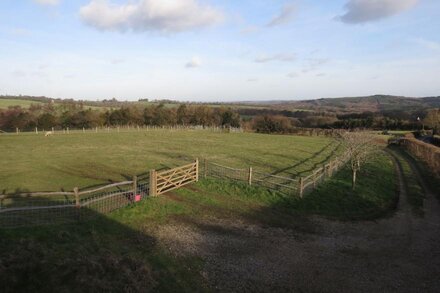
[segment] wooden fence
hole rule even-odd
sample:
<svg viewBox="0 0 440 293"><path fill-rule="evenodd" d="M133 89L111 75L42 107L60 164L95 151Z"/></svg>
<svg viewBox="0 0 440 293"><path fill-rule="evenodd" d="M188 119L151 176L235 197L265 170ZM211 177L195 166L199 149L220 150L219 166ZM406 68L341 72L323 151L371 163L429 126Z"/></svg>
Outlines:
<svg viewBox="0 0 440 293"><path fill-rule="evenodd" d="M193 163L172 169L158 172L155 170L150 170L150 184L149 182L150 189L149 196L156 196L186 185L192 183L197 182L199 177L199 162L197 158L196 161Z"/></svg>
<svg viewBox="0 0 440 293"><path fill-rule="evenodd" d="M142 200L149 196L156 196L195 182L199 181L199 161L195 159L195 162L172 169L156 171L151 169L149 178L140 180L135 175L131 181L120 182L88 190L80 190L76 187L70 192L43 192L8 195L0 195L0 228L12 228L26 226L67 223L75 222L90 219L97 215L104 214ZM321 182L330 177L349 160L346 154L313 171L311 175L305 177L291 178L266 173L255 170L251 167L243 169L236 169L209 162L205 159L201 172L205 178L209 177L230 180L242 181L248 184L262 187L285 194L302 197L309 191L316 187Z"/></svg>
<svg viewBox="0 0 440 293"><path fill-rule="evenodd" d="M197 159L193 163L172 169L159 171L151 170L149 178L139 180L135 175L131 181L120 182L92 189L82 190L76 187L72 191L60 192L39 192L8 195L0 195L0 228L11 228L27 226L68 223L90 219L100 214L104 214L142 200L149 196L156 196L197 181L199 177L199 164Z"/></svg>
<svg viewBox="0 0 440 293"><path fill-rule="evenodd" d="M245 182L249 185L254 185L262 187L285 194L303 197L309 192L314 189L327 178L329 178L345 165L349 159L347 152L320 167L312 171L310 175L304 177L300 176L292 178L270 174L269 173L257 171L251 167L239 169L224 166L205 160L203 166L203 174L205 178L210 177L214 178Z"/></svg>
<svg viewBox="0 0 440 293"><path fill-rule="evenodd" d="M86 133L115 133L130 132L153 131L159 130L180 131L204 131L228 133L241 133L245 131L240 127L237 128L233 127L213 126L193 125L169 125L165 126L143 125L122 125L120 126L100 126L89 128L84 127L80 128L64 127L66 128L54 127L48 128L48 129L36 127L32 129L21 129L17 128L13 131L7 132L0 129L0 133L7 134L17 134L34 133L37 135L43 135L47 136L63 134Z"/></svg>

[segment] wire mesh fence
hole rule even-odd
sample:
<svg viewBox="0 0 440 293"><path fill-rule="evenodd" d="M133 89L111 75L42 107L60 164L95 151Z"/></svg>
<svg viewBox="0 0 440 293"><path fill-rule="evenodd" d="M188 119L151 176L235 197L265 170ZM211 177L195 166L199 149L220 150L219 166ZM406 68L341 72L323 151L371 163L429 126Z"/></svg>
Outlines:
<svg viewBox="0 0 440 293"><path fill-rule="evenodd" d="M251 167L248 168L238 169L220 165L215 163L209 162L205 160L203 166L203 173L205 178L208 177L220 179L245 182L251 185L258 186L287 195L294 195L302 197L307 193L313 190L327 178L329 178L343 166L345 165L349 158L347 154L343 154L342 156L338 157L321 167L316 169L309 175L305 177L298 176L293 178L270 174L255 170Z"/></svg>
<svg viewBox="0 0 440 293"><path fill-rule="evenodd" d="M25 194L8 196L0 195L0 228L12 228L26 226L32 226L52 224L60 224L88 220L99 215L108 213L143 200L150 195L157 195L150 192L152 187L154 191L162 183L152 179L151 175L140 180L135 176L132 181L119 182L90 190L79 191L76 187L73 192L58 192ZM190 165L192 169L189 172L191 182L196 182L199 177L199 170L206 177L243 182L278 192L283 194L303 197L307 193L341 168L349 159L347 155L343 155L320 168L315 169L310 176L292 178L274 175L254 170L250 167L245 169L232 168L214 163L205 160L200 169L198 160ZM172 180L185 180L186 173L172 171L186 167L184 166L169 170L176 178L167 178L166 182L175 182ZM185 185L179 183L178 187Z"/></svg>
<svg viewBox="0 0 440 293"><path fill-rule="evenodd" d="M55 224L63 224L92 219L101 214L105 214L143 200L148 196L149 184L145 182L137 182L135 187L130 180L131 185L119 186L111 185L100 188L96 191L83 191L81 196L78 201L73 192L62 196L49 193L45 197L44 193L38 193L38 197L31 194L18 196L11 196L0 199L0 228L9 228L24 227Z"/></svg>

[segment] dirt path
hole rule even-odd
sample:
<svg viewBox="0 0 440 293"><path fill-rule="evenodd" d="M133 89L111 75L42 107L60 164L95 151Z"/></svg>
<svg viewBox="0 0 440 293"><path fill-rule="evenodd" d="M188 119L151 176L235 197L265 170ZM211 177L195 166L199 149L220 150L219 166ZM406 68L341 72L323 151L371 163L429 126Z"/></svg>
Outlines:
<svg viewBox="0 0 440 293"><path fill-rule="evenodd" d="M401 168L396 160L400 197L398 208L393 217L377 221L353 223L329 221L321 218L312 218L316 228L314 233L303 233L296 230L266 227L242 220L233 220L222 218L217 218L200 222L188 221L163 226L156 233L162 244L177 255L196 256L203 258L205 263L202 273L210 287L217 291L226 292L241 292L245 291L260 292L276 291L319 292L438 292L440 288L440 209L437 201L427 187L414 165L410 162L416 175L426 190L425 217L419 218L414 216L406 200L406 191Z"/></svg>

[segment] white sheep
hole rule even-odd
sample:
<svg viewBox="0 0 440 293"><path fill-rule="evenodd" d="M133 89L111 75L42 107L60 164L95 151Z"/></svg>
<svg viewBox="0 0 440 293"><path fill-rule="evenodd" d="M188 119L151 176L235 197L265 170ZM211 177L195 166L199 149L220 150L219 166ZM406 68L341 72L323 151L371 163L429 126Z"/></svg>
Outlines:
<svg viewBox="0 0 440 293"><path fill-rule="evenodd" d="M53 132L52 131L48 131L46 132L45 133L45 137L47 137L53 135Z"/></svg>

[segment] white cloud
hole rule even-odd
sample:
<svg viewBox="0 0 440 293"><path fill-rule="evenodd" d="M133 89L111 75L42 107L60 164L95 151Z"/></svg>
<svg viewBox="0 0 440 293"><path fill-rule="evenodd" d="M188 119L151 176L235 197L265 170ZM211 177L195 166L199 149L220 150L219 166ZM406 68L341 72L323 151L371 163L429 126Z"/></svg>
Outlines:
<svg viewBox="0 0 440 293"><path fill-rule="evenodd" d="M331 60L327 58L308 58L310 59L306 59L306 64L303 69L302 72L302 73L306 73L314 71L318 69L323 65L329 62Z"/></svg>
<svg viewBox="0 0 440 293"><path fill-rule="evenodd" d="M264 63L274 61L291 62L296 60L296 56L293 54L285 54L279 53L281 54L278 54L270 56L261 56L257 57L254 61L257 63Z"/></svg>
<svg viewBox="0 0 440 293"><path fill-rule="evenodd" d="M392 16L400 13L411 8L416 4L417 4L418 0L350 0L345 6L347 12L343 15L338 17L341 21L346 23L353 24L363 23L378 20Z"/></svg>
<svg viewBox="0 0 440 293"><path fill-rule="evenodd" d="M80 16L84 23L101 30L120 31L125 31L130 30L138 32L152 31L171 32L179 32L201 27L205 27L217 23L222 20L222 13L213 7L199 4L196 0L144 0L130 1L125 4L116 4L112 3L107 0L92 0L91 2L80 9Z"/></svg>
<svg viewBox="0 0 440 293"><path fill-rule="evenodd" d="M293 18L297 9L295 4L291 3L289 4L284 6L280 13L271 20L271 21L266 25L270 27L275 26L282 25L290 22Z"/></svg>
<svg viewBox="0 0 440 293"><path fill-rule="evenodd" d="M34 0L34 2L38 3L36 4L47 5L55 5L59 4L59 0Z"/></svg>
<svg viewBox="0 0 440 293"><path fill-rule="evenodd" d="M110 60L111 64L115 65L120 64L125 62L125 60L121 58L114 58L116 59L112 59L111 62Z"/></svg>
<svg viewBox="0 0 440 293"><path fill-rule="evenodd" d="M411 41L427 49L435 51L439 51L440 49L440 42L433 41L421 38L414 38L416 39L411 39Z"/></svg>
<svg viewBox="0 0 440 293"><path fill-rule="evenodd" d="M299 76L299 74L295 72L294 72L287 74L287 77L292 78L300 77Z"/></svg>
<svg viewBox="0 0 440 293"><path fill-rule="evenodd" d="M193 57L189 62L185 64L185 67L188 68L196 68L201 66L202 64L202 63L199 57Z"/></svg>

